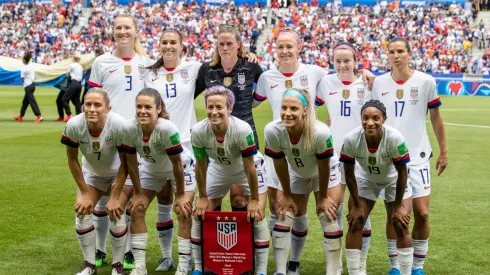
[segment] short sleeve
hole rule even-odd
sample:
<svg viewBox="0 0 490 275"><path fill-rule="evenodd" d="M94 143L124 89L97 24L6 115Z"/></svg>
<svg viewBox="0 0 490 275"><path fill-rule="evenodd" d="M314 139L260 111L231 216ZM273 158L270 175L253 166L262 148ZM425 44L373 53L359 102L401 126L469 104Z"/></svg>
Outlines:
<svg viewBox="0 0 490 275"><path fill-rule="evenodd" d="M175 155L179 154L183 152L183 148L180 142L180 138L179 134L178 129L172 122L168 121L166 121L165 127L159 131L159 134L165 146L167 155Z"/></svg>
<svg viewBox="0 0 490 275"><path fill-rule="evenodd" d="M330 158L332 157L334 152L333 145L333 138L329 131L325 130L319 131L316 134L316 148L315 155L317 159L323 159Z"/></svg>
<svg viewBox="0 0 490 275"><path fill-rule="evenodd" d="M254 92L253 96L256 101L261 102L267 99L266 95L266 91L267 83L266 76L264 73L259 79L257 83L256 89Z"/></svg>
<svg viewBox="0 0 490 275"><path fill-rule="evenodd" d="M132 123L126 122L122 130L123 134L121 148L127 153L132 154L136 154L135 133L136 129L134 125Z"/></svg>
<svg viewBox="0 0 490 275"><path fill-rule="evenodd" d="M205 63L199 68L198 73L194 94L194 98L196 98L207 88L205 80L206 80L206 75L209 69L209 64L207 63Z"/></svg>
<svg viewBox="0 0 490 275"><path fill-rule="evenodd" d="M206 158L207 155L205 149L205 145L202 141L200 134L194 127L191 131L191 142L193 150L194 155L196 158L197 159L202 159Z"/></svg>
<svg viewBox="0 0 490 275"><path fill-rule="evenodd" d="M272 124L273 122L269 124L265 128L264 132L265 140L265 154L270 157L276 159L281 159L285 157L285 156L281 149L280 144L280 140L278 137L278 133L277 133L275 128Z"/></svg>
<svg viewBox="0 0 490 275"><path fill-rule="evenodd" d="M325 104L325 97L324 95L327 88L327 81L328 79L324 76L319 82L317 86L317 91L315 99L315 105L317 106L321 106Z"/></svg>
<svg viewBox="0 0 490 275"><path fill-rule="evenodd" d="M123 152L124 150L122 145L123 143L123 137L125 133L124 131L125 121L122 117L115 117L114 120L113 129L113 133L115 144L119 152Z"/></svg>
<svg viewBox="0 0 490 275"><path fill-rule="evenodd" d="M394 135L391 143L392 145L391 152L394 166L395 165L401 165L406 164L410 161L409 152L408 148L403 138L400 133L400 135Z"/></svg>
<svg viewBox="0 0 490 275"><path fill-rule="evenodd" d="M72 119L70 120L69 120L63 132L61 140L61 143L67 146L74 148L78 148L79 146L80 139L76 124L75 123L76 119Z"/></svg>
<svg viewBox="0 0 490 275"><path fill-rule="evenodd" d="M93 87L98 87L98 88L102 87L102 75L99 67L100 57L98 58L96 58L92 65L91 72L89 79L88 84Z"/></svg>
<svg viewBox="0 0 490 275"><path fill-rule="evenodd" d="M428 108L431 109L436 108L442 105L440 98L437 93L437 85L434 78L431 78L427 83Z"/></svg>
<svg viewBox="0 0 490 275"><path fill-rule="evenodd" d="M25 78L26 76L26 71L25 67L21 69L21 78Z"/></svg>
<svg viewBox="0 0 490 275"><path fill-rule="evenodd" d="M239 137L240 150L242 157L247 157L255 155L257 152L257 148L256 146L253 132L250 126L247 124L245 128L241 130Z"/></svg>
<svg viewBox="0 0 490 275"><path fill-rule="evenodd" d="M339 161L344 163L351 164L355 164L356 149L352 140L349 136L345 136L344 142L341 149L340 157Z"/></svg>
<svg viewBox="0 0 490 275"><path fill-rule="evenodd" d="M371 99L376 100L380 100L379 93L379 77L376 77L373 84L371 96Z"/></svg>

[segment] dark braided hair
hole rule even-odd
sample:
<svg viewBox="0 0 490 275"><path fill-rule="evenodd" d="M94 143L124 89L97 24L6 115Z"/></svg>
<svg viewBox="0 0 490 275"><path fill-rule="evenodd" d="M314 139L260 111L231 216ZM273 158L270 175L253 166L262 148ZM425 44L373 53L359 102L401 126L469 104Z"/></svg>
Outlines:
<svg viewBox="0 0 490 275"><path fill-rule="evenodd" d="M387 117L386 116L386 108L382 102L378 100L371 99L364 104L361 109L361 116L365 108L372 107L376 108L382 112L383 116Z"/></svg>

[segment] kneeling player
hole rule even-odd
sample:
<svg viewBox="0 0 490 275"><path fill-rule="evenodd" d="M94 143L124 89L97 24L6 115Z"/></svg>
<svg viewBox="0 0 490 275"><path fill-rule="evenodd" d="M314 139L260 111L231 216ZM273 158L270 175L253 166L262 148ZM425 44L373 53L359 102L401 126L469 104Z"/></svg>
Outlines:
<svg viewBox="0 0 490 275"><path fill-rule="evenodd" d="M303 199L308 190L309 182L312 181L317 207L316 211L324 232L324 249L327 266L327 274L332 275L337 274L340 254L342 233L336 221L337 209L341 199L340 176L338 164L330 163L330 159L335 156L331 136L328 126L316 120L314 107L310 101L310 96L306 90L289 89L284 93L281 104L281 120L276 120L268 124L265 129L266 154L274 159L274 166L283 190L283 198L279 199L276 205L277 219L272 233L273 237L274 258L276 265L276 274L286 274L286 263L291 244L290 231L297 208L306 208L307 200Z"/></svg>
<svg viewBox="0 0 490 275"><path fill-rule="evenodd" d="M397 237L397 247L400 260L400 270L403 275L410 274L411 270L413 253L412 240L409 234L410 213L401 205L407 185L407 164L410 160L408 150L403 137L396 129L383 124L386 119L386 110L383 104L376 100L371 100L364 104L361 110L361 118L362 126L350 131L345 138L341 153L340 161L344 163L346 181L350 192L352 205L348 217L349 228L346 239L346 255L349 274L359 275L360 258L362 242L362 232L364 224L382 190L384 189L387 206L388 215L393 221Z"/></svg>
<svg viewBox="0 0 490 275"><path fill-rule="evenodd" d="M77 275L87 275L96 274L95 247L96 237L92 212L96 203L105 195L111 192L111 186L115 182L120 162L117 153L121 142L124 125L124 119L111 111L108 93L100 88L93 88L87 92L84 103L84 113L76 116L69 120L62 136L61 142L66 145L67 150L68 166L78 186L77 201L75 205L76 219L76 229L79 243L82 249L85 261L83 266ZM112 219L110 226L113 256L112 269L112 275L125 274L122 265L127 235L127 226L124 218ZM81 168L78 159L78 147L83 155ZM124 209L125 204L120 201L116 201L120 208ZM124 179L124 171L121 171Z"/></svg>
<svg viewBox="0 0 490 275"><path fill-rule="evenodd" d="M202 267L200 233L201 223L198 219L198 215L204 218L205 211L210 211L221 205L221 200L229 192L231 184L238 184L244 192L248 201L248 219L254 219L256 274L267 274L267 268L269 241L269 235L267 223L264 217L266 198L267 185L264 181L265 175L262 156L257 152L253 132L249 124L237 118L230 115L235 101L233 93L227 88L220 86L216 86L207 89L205 96L207 118L193 126L191 137L196 163L195 167L197 184L199 188L199 198L196 205L192 230L193 255L195 263L194 275L202 274ZM209 157L209 166L206 158Z"/></svg>

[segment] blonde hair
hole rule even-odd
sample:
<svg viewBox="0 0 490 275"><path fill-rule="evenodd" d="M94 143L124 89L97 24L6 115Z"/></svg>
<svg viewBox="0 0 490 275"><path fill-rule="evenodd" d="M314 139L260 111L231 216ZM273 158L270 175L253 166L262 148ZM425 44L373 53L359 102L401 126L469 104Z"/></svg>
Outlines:
<svg viewBox="0 0 490 275"><path fill-rule="evenodd" d="M147 56L147 54L142 45L139 38L138 26L136 20L132 15L128 14L121 14L117 16L114 21L114 26L117 19L122 18L127 18L131 19L134 26L136 35L135 38L133 48L136 53L143 56Z"/></svg>
<svg viewBox="0 0 490 275"><path fill-rule="evenodd" d="M108 94L104 89L95 87L97 88L91 88L91 89L87 91L84 98L89 95L92 94L98 94L102 96L106 105L109 106L110 106L110 99Z"/></svg>
<svg viewBox="0 0 490 275"><path fill-rule="evenodd" d="M245 56L245 52L246 52L242 41L241 36L237 27L233 25L223 24L219 26L219 30L218 35L224 33L229 33L233 34L236 40L240 45L238 49L238 53L237 54L239 58L244 58ZM215 66L221 63L221 59L219 53L218 46L219 48L219 44L218 40L215 44L213 59L210 63L210 66Z"/></svg>
<svg viewBox="0 0 490 275"><path fill-rule="evenodd" d="M304 151L308 154L314 154L313 148L314 140L314 133L316 121L316 115L314 107L311 102L310 94L309 94L308 90L304 89L290 88L286 92L290 90L295 91L301 94L306 100L307 104L304 108L308 108L306 116L303 118L304 122L304 125L301 137L303 141Z"/></svg>

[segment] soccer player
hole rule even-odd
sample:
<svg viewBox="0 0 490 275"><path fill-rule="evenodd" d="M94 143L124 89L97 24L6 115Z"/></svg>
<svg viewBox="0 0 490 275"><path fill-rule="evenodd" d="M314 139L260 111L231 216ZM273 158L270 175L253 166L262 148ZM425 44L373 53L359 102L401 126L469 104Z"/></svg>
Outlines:
<svg viewBox="0 0 490 275"><path fill-rule="evenodd" d="M204 219L204 211L215 210L220 205L222 199L230 189L231 184L237 184L242 188L248 202L248 218L253 219L255 248L256 274L267 274L269 235L266 220L264 219L265 211L267 185L264 181L265 174L262 156L257 150L252 129L248 123L231 115L235 101L234 93L223 86L216 86L207 89L205 96L207 119L202 120L192 127L192 144L196 161L196 178L199 189L199 197L196 205L192 229L193 255L195 263L195 269L193 275L202 275L202 265L200 240L201 223L198 219L198 215ZM209 164L206 160L209 156Z"/></svg>
<svg viewBox="0 0 490 275"><path fill-rule="evenodd" d="M276 48L280 62L278 69L274 69L264 72L259 78L254 96L253 107L255 107L267 99L272 109L274 120L280 118L282 96L285 90L292 88L303 88L308 90L311 97L310 102L314 102L318 83L328 72L319 66L302 64L298 62L299 55L302 45L299 36L293 31L286 30L281 32L278 36L276 42ZM306 238L308 230L308 224L306 204L304 204L305 208L300 208L294 219L291 234L292 239L290 260L288 264L288 268L289 274L298 274L301 255L306 242ZM276 219L275 212L275 206L277 201L282 195L280 184L275 172L272 158L265 156L268 187L268 195L270 211L269 219L269 227L272 233ZM310 192L305 194L304 200L308 200Z"/></svg>
<svg viewBox="0 0 490 275"><path fill-rule="evenodd" d="M138 28L135 18L128 14L120 14L114 21L113 28L116 47L115 51L106 53L96 58L92 65L92 69L88 84L94 87L103 87L109 96L113 107L112 111L122 116L126 119L135 119L135 111L134 104L137 93L144 88L144 81L145 67L154 63L146 54L142 46L138 37ZM106 254L105 245L108 231L109 221L105 208L108 199L105 195L97 204L94 210L94 223L97 234L97 266L100 267L105 263ZM132 269L134 265L134 258L131 252L131 242L129 236L128 240L125 257L123 265L125 269ZM127 197L131 197L133 190L129 179L123 191ZM131 218L128 211L126 218L129 225Z"/></svg>
<svg viewBox="0 0 490 275"><path fill-rule="evenodd" d="M410 212L403 207L402 203L407 183L407 164L410 160L409 151L400 132L393 128L383 124L386 120L386 110L383 104L376 100L370 100L364 104L361 110L361 117L362 125L349 132L344 140L341 152L340 161L344 163L345 175L353 206L349 211L348 220L349 228L346 238L346 256L349 275L360 275L361 248L362 244L362 233L365 222L382 190L384 189L387 206L387 214L395 226L397 251L400 256L400 270L403 275L410 274L413 254L412 242L409 232Z"/></svg>
<svg viewBox="0 0 490 275"><path fill-rule="evenodd" d="M233 25L223 24L219 26L218 38L215 46L213 60L209 62L204 63L199 70L195 93L195 98L207 88L218 85L224 86L233 92L237 103L234 107L231 115L236 117L250 124L254 133L255 142L258 148L259 146L252 110L253 93L254 85L258 80L263 71L261 67L256 63L251 63L255 60L255 55L249 53L248 61L238 28ZM236 185L232 185L230 196L232 211L246 211L246 201L240 187ZM222 206L217 206L218 209Z"/></svg>
<svg viewBox="0 0 490 275"><path fill-rule="evenodd" d="M177 30L164 30L160 39L160 49L161 57L152 66L146 67L151 71L145 75L145 87L157 89L163 99L171 120L178 128L181 135L181 144L192 153L191 138L191 127L197 122L194 107L194 92L199 68L202 64L198 62L189 62L181 60L181 57L183 49L182 38L180 34ZM155 271L167 271L175 267L172 257L173 224L172 215L172 191L167 187L160 192L157 197L158 202L157 211L157 228L162 256ZM186 232L185 236L179 236L179 271L189 267L191 259L191 248L190 231L192 224L192 219L190 218L179 224L179 232ZM192 158L185 158L192 161L188 163L184 163L186 176L184 180L188 181L195 180L193 162ZM191 201L194 194L189 194ZM184 229L190 230L187 233Z"/></svg>
<svg viewBox="0 0 490 275"><path fill-rule="evenodd" d="M76 275L87 275L96 274L95 243L95 235L92 212L96 203L103 195L110 193L111 185L115 182L120 164L117 154L120 148L124 125L124 119L111 111L109 96L103 89L93 88L87 93L84 105L84 113L73 117L67 124L61 139L61 143L65 144L69 168L78 186L77 201L74 208L76 213L76 230L78 238L85 260L84 265ZM124 218L116 218L110 224L113 260L112 258L112 275L124 275L122 264L127 236L127 226ZM78 148L83 155L81 168L78 159Z"/></svg>
<svg viewBox="0 0 490 275"><path fill-rule="evenodd" d="M314 106L311 100L311 95L305 90L291 88L287 90L283 95L280 114L281 118L270 123L265 128L265 151L267 155L274 159L274 166L283 191L283 196L277 202L275 207L277 219L272 234L272 238L276 268L276 275L286 275L287 258L291 244L290 232L298 208L306 209L308 201L303 198L309 191L310 180L316 201L316 210L324 235L323 245L327 267L326 274L331 275L337 274L340 254L342 233L336 221L337 207L340 202L340 173L337 163L329 163L338 161L333 148L332 138L328 126L316 120ZM331 166L338 167L331 171Z"/></svg>
<svg viewBox="0 0 490 275"><path fill-rule="evenodd" d="M177 127L170 120L163 101L157 90L150 88L146 88L139 92L136 98L136 119L127 123L123 140L123 146L126 153L126 163L120 164L126 166L134 186L134 193L129 208L133 215L131 225L132 245L135 262L135 266L130 275L147 275L146 262L145 262L147 242L147 229L145 221L146 210L153 199L161 190L163 186L170 183L175 194L174 208L180 224L184 224L183 218L190 218L192 210L192 197L195 184L184 184L184 169L181 154L184 150L181 145ZM110 197L107 208L111 217L115 211L122 215L122 208L114 208L112 201L116 199L124 182L116 181L118 193ZM182 275L187 274L187 266L184 270L178 270L176 274ZM189 239L184 232L178 232L179 236ZM141 162L138 169L137 151ZM190 235L190 229L178 228L187 231L187 235Z"/></svg>
<svg viewBox="0 0 490 275"><path fill-rule="evenodd" d="M371 97L371 92L358 73L356 68L357 60L357 54L353 45L347 42L340 42L333 48L333 61L336 74L324 76L319 83L315 102L317 106L326 105L329 113L328 123L332 132L334 148L336 152L340 152L343 143L343 139L348 132L361 125L361 121L359 115L361 108ZM367 254L369 249L371 230L370 218L368 216L363 231L363 242L361 258L360 274L365 274ZM343 164L341 164L342 177L341 182L341 200L337 214L337 220L340 230L343 231L343 225L344 195L346 187ZM342 264L340 261L339 265L341 274Z"/></svg>
<svg viewBox="0 0 490 275"><path fill-rule="evenodd" d="M34 80L34 69L29 63L32 57L32 53L27 51L22 60L25 66L21 70L21 78L25 92L25 95L22 104L19 116L14 116L14 119L20 122L22 122L26 111L28 106L30 105L33 111L37 118L36 117L35 123L39 123L45 119L42 116L38 105L35 97L34 96L35 87Z"/></svg>
<svg viewBox="0 0 490 275"><path fill-rule="evenodd" d="M400 131L405 138L411 154L411 160L408 165L410 181L413 195L414 226L412 230L412 235L414 251L413 270L412 274L424 274L423 267L428 249L428 240L430 232L429 217L429 199L431 183L430 170L430 158L432 154L432 150L427 133L426 124L426 117L428 110L430 114L430 119L439 147L440 152L436 164L437 174L440 175L445 169L448 163L448 157L443 120L439 110L441 102L437 93L435 80L432 76L410 68L408 63L411 59L411 49L408 41L402 38L395 38L388 43L388 56L393 68L391 73L385 74L376 78L373 88L372 97L381 101L387 107L387 113L390 117L387 123ZM393 239L388 233L388 251L393 274L397 274L397 262L396 251L393 251ZM392 232L391 225L387 223L387 233Z"/></svg>
<svg viewBox="0 0 490 275"><path fill-rule="evenodd" d="M80 62L81 58L80 53L77 52L73 57L74 62L70 64L66 76L71 79L70 84L67 90L64 94L62 99L63 105L64 110L67 115L64 119L65 122L72 118L72 115L69 104L71 100L74 103L75 109L77 115L81 113L80 96L81 91L82 87L81 88L81 83L83 76L83 68Z"/></svg>

